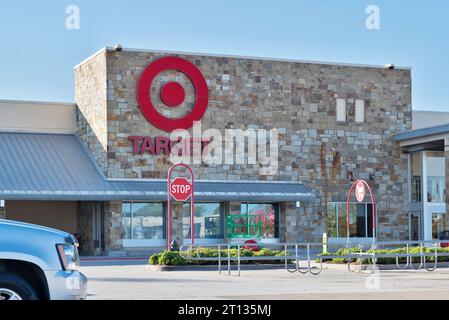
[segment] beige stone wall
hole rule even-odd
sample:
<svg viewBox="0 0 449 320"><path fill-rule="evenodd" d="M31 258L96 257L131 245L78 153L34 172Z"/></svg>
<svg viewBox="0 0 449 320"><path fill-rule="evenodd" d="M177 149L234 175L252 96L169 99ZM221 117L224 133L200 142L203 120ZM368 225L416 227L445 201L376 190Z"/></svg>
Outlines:
<svg viewBox="0 0 449 320"><path fill-rule="evenodd" d="M107 104L106 99L107 89L106 66L106 56L105 52L101 52L96 55L84 63L76 67L74 71L75 75L75 100L77 107L77 121L78 133L81 139L88 148L99 166L106 173L107 171L107 164L106 160L107 156L108 141L107 132Z"/></svg>
<svg viewBox="0 0 449 320"><path fill-rule="evenodd" d="M302 182L315 191L317 202L306 207L298 217L297 238L319 240L325 231L326 203L330 201L346 201L346 192L354 178L366 179L373 188L377 202L380 226L379 233L380 238L403 239L407 237L407 223L403 223L406 218L407 158L392 141L392 135L411 129L411 76L409 70L349 66L181 54L180 56L194 63L205 76L209 89L209 106L202 120L203 129L216 128L224 132L224 128L277 128L280 134L279 171L275 176L260 176L258 165L244 165L194 166L196 179L231 180L273 180ZM136 103L136 84L143 70L153 61L166 54L147 52L106 51L107 87L101 92L92 93L86 88L77 93L77 97L86 102L80 111L94 109L99 105L92 102L100 95L107 92L107 125L102 116L94 119L103 123L94 125L101 127L100 149L90 142L88 146L109 178L164 178L170 163L166 156L132 155L132 143L126 139L130 135L157 136L169 137L167 133L156 128L145 119ZM187 102L176 111L164 110L170 118L189 111L193 102L193 93L184 77L175 78L171 72L160 74L156 81L156 92L150 92L158 108L161 108L157 93L158 85L170 80L180 81L186 89ZM336 98L346 98L348 123L336 123ZM96 71L102 80L105 72L103 54L85 63L92 72ZM355 99L365 100L366 123L355 123ZM78 72L78 84L92 78L92 74ZM107 126L107 161L104 160L104 125ZM88 141L93 137L85 132L83 140Z"/></svg>

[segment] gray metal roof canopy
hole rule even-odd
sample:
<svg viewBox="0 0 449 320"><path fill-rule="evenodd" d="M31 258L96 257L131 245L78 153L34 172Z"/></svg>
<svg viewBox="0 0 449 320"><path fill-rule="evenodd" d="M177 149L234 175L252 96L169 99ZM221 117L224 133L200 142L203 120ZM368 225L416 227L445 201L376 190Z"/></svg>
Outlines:
<svg viewBox="0 0 449 320"><path fill-rule="evenodd" d="M50 200L73 201L165 201L167 196L166 190L167 186L165 180L115 180L106 178L76 135L70 134L15 133L2 132L0 136L0 199L9 200ZM310 189L299 183L293 182L233 181L195 181L195 201L260 201L264 202L295 201L311 201L316 197Z"/></svg>

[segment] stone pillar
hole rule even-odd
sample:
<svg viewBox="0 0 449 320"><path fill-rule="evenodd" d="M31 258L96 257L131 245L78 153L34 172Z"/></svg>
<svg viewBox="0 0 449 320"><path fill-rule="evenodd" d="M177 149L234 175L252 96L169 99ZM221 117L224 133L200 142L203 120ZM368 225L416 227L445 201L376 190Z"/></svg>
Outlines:
<svg viewBox="0 0 449 320"><path fill-rule="evenodd" d="M104 237L105 253L110 256L125 256L126 254L123 248L123 241L122 212L122 202L119 201L115 202L105 202L104 207Z"/></svg>
<svg viewBox="0 0 449 320"><path fill-rule="evenodd" d="M77 216L77 237L80 244L79 250L82 255L94 255L93 236L93 202L80 202L78 207Z"/></svg>
<svg viewBox="0 0 449 320"><path fill-rule="evenodd" d="M292 203L288 211L292 212L286 216L291 216L290 221L293 221L293 211L296 216L296 225L294 229L287 230L287 235L290 237L291 241L300 242L312 242L314 243L321 242L323 233L326 232L326 217L327 213L323 207L317 202L301 202L301 207L296 209L295 203ZM293 232L295 236L292 236Z"/></svg>
<svg viewBox="0 0 449 320"><path fill-rule="evenodd" d="M171 239L176 241L180 247L183 243L184 238L183 233L183 203L179 202L172 202L171 221ZM190 238L190 233L189 236Z"/></svg>
<svg viewBox="0 0 449 320"><path fill-rule="evenodd" d="M299 218L299 210L302 208L296 208L296 203L287 202L283 202L280 204L279 223L279 234L281 242L297 242L300 237L298 232Z"/></svg>

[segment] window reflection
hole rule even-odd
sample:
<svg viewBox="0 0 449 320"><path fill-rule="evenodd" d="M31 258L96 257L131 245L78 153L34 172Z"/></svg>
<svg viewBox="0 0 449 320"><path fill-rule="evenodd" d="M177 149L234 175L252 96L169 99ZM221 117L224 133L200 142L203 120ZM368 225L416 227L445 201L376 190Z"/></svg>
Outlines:
<svg viewBox="0 0 449 320"><path fill-rule="evenodd" d="M122 203L122 229L123 227L122 235L123 239L142 240L164 239L164 208L162 203Z"/></svg>
<svg viewBox="0 0 449 320"><path fill-rule="evenodd" d="M361 238L372 237L372 203L350 203L349 210L349 233L351 238ZM338 203L328 203L327 214L327 233L329 238L347 238L347 218L346 220L347 205L343 201Z"/></svg>
<svg viewBox="0 0 449 320"><path fill-rule="evenodd" d="M411 174L410 172L411 180L411 188L410 186L411 194L411 201L414 202L421 202L421 183L422 179L421 170L421 153L415 152L416 153L412 153L410 158L411 164Z"/></svg>
<svg viewBox="0 0 449 320"><path fill-rule="evenodd" d="M194 230L196 239L205 239L224 238L223 223L223 216L220 203L194 203ZM190 222L191 220L190 203L185 203L183 206L183 233L185 239L191 239L191 234Z"/></svg>
<svg viewBox="0 0 449 320"><path fill-rule="evenodd" d="M445 231L449 230L448 227L447 222L445 218L445 214L443 213L433 213L432 216L432 239L434 240L438 240L441 233Z"/></svg>
<svg viewBox="0 0 449 320"><path fill-rule="evenodd" d="M444 152L440 151L435 151L433 152L426 152L427 190L427 202L445 202L445 163Z"/></svg>
<svg viewBox="0 0 449 320"><path fill-rule="evenodd" d="M243 203L233 203L231 206L231 214L227 217L226 226L227 237L232 238L260 238L271 239L278 238L278 204L265 204Z"/></svg>

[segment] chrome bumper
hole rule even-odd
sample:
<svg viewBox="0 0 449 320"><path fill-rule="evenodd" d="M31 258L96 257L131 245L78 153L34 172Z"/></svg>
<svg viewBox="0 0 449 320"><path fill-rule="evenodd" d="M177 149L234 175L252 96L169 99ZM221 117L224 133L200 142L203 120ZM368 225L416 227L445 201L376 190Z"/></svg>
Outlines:
<svg viewBox="0 0 449 320"><path fill-rule="evenodd" d="M87 295L87 278L81 272L77 271L61 271L45 271L45 275L47 279L48 287L51 300L78 300L85 299Z"/></svg>

